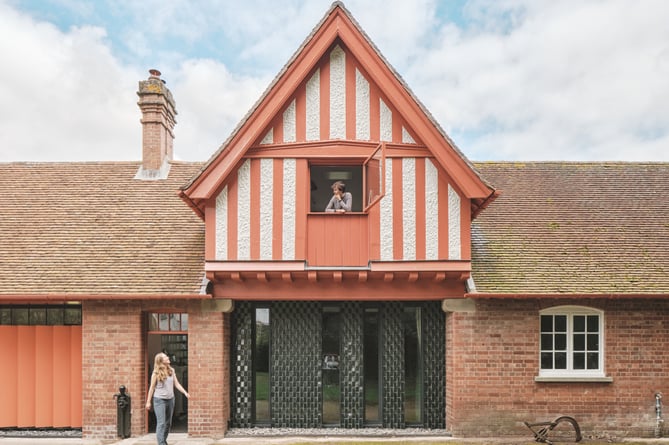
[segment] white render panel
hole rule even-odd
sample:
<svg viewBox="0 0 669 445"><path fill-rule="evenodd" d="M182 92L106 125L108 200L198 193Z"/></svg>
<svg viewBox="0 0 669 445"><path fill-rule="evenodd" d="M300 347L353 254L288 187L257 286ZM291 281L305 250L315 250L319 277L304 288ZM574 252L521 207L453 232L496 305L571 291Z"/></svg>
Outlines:
<svg viewBox="0 0 669 445"><path fill-rule="evenodd" d="M282 260L295 260L295 227L296 221L295 210L295 206L288 203L288 205L283 204L282 235ZM295 202L296 198L296 160L291 158L283 159L283 185L282 196L286 199Z"/></svg>
<svg viewBox="0 0 669 445"><path fill-rule="evenodd" d="M356 139L361 140L370 140L370 89L369 82L365 78L360 71L356 69Z"/></svg>
<svg viewBox="0 0 669 445"><path fill-rule="evenodd" d="M261 144L272 144L273 142L273 128L270 128L268 132L265 136L261 142Z"/></svg>
<svg viewBox="0 0 669 445"><path fill-rule="evenodd" d="M228 246L227 242L228 226L228 189L226 185L216 199L216 254L215 256L216 260L228 260Z"/></svg>
<svg viewBox="0 0 669 445"><path fill-rule="evenodd" d="M426 260L437 260L439 253L439 220L438 171L431 159L426 159L425 166L425 200L426 238L425 242L426 248Z"/></svg>
<svg viewBox="0 0 669 445"><path fill-rule="evenodd" d="M251 199L250 194L250 160L246 159L238 171L238 210L237 214L238 238L238 249L237 256L239 260L250 260L250 203Z"/></svg>
<svg viewBox="0 0 669 445"><path fill-rule="evenodd" d="M453 260L457 260L461 259L461 239L460 235L461 231L460 226L460 197L454 188L449 183L448 190L448 196L449 216L448 220L449 246L449 259Z"/></svg>
<svg viewBox="0 0 669 445"><path fill-rule="evenodd" d="M402 142L404 143L411 144L415 144L415 141L405 127L402 127Z"/></svg>
<svg viewBox="0 0 669 445"><path fill-rule="evenodd" d="M320 70L316 70L312 77L306 82L306 140L311 141L320 139Z"/></svg>
<svg viewBox="0 0 669 445"><path fill-rule="evenodd" d="M330 139L344 139L346 135L346 93L345 70L346 63L345 58L345 54L340 46L336 46L330 54Z"/></svg>
<svg viewBox="0 0 669 445"><path fill-rule="evenodd" d="M272 247L273 235L273 205L262 205L262 203L274 203L273 176L273 159L269 158L262 158L260 161L260 226L260 260L271 260L273 251Z"/></svg>
<svg viewBox="0 0 669 445"><path fill-rule="evenodd" d="M385 194L380 203L380 259L383 261L393 260L393 205L392 182L392 159L386 158Z"/></svg>
<svg viewBox="0 0 669 445"><path fill-rule="evenodd" d="M283 115L283 142L296 142L296 102L294 98L293 100L284 112Z"/></svg>
<svg viewBox="0 0 669 445"><path fill-rule="evenodd" d="M416 179L415 158L402 158L402 191L403 235L403 260L416 260Z"/></svg>
<svg viewBox="0 0 669 445"><path fill-rule="evenodd" d="M382 101L384 100L379 99L380 103L380 141L392 141L392 113L388 106Z"/></svg>

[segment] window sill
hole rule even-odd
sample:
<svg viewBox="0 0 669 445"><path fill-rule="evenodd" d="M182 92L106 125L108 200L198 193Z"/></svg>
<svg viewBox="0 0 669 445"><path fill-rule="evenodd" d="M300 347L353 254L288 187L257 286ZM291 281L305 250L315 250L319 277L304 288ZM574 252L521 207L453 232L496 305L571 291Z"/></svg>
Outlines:
<svg viewBox="0 0 669 445"><path fill-rule="evenodd" d="M589 377L567 376L561 377L553 376L549 377L543 376L536 376L534 380L537 382L548 382L571 383L609 383L613 382L613 378L609 376L597 377Z"/></svg>
<svg viewBox="0 0 669 445"><path fill-rule="evenodd" d="M365 212L358 212L354 211L346 212L323 211L321 212L308 212L309 215L338 215L336 216L343 215L366 215L369 213Z"/></svg>

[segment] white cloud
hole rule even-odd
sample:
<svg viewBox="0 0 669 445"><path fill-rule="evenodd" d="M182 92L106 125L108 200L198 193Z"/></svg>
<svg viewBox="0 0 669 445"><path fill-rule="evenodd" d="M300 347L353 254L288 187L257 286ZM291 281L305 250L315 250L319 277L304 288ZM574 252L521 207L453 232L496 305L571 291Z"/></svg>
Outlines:
<svg viewBox="0 0 669 445"><path fill-rule="evenodd" d="M516 160L669 160L669 15L669 2L662 0L586 0L575 2L547 0L469 0L461 13L466 25L443 22L437 15L437 0L348 0L346 6L389 61L467 156L475 160L501 159ZM0 160L132 160L141 157L140 113L136 103L137 82L146 78L148 68L160 68L174 95L178 111L174 157L189 160L206 160L215 152L331 5L331 0L282 2L279 8L274 0L249 0L227 8L212 0L161 2L155 0L108 2L105 10L79 7L87 3L65 0L66 10L78 12L80 23L97 23L64 29L36 19L0 0L0 61Z"/></svg>
<svg viewBox="0 0 669 445"><path fill-rule="evenodd" d="M137 78L137 74L119 66L104 43L105 34L103 30L91 27L75 28L65 34L49 24L39 23L0 4L0 28L6 38L0 39L0 53L5 64L1 74L0 91L0 160L120 159L119 152L131 144L138 115L127 112L135 107L136 98L127 88L128 83Z"/></svg>
<svg viewBox="0 0 669 445"><path fill-rule="evenodd" d="M643 8L630 1L611 1L556 2L550 1L477 2L473 14L485 25L475 31L443 26L436 47L424 51L425 64L410 71L410 85L417 85L416 91L450 131L460 135L466 140L456 141L473 159L575 160L592 159L669 160L669 85L664 64L669 45L669 2L642 2ZM507 14L488 15L493 8L506 8ZM440 91L440 100L435 102L433 91ZM503 17L495 27L495 17Z"/></svg>
<svg viewBox="0 0 669 445"><path fill-rule="evenodd" d="M178 112L174 154L175 158L207 160L217 150L245 114L259 97L270 82L270 78L262 79L237 76L229 72L225 66L213 60L188 60L175 71L174 79L168 84L175 98Z"/></svg>

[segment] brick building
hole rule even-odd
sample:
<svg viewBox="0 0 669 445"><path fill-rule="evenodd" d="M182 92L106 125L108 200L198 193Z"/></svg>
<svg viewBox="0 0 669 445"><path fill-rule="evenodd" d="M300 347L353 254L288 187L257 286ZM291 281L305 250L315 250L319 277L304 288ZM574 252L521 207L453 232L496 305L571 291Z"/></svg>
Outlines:
<svg viewBox="0 0 669 445"><path fill-rule="evenodd" d="M0 427L81 427L84 437L111 438L116 435L116 411L112 396L124 384L132 397L132 435L152 430L151 416L143 409L153 354L166 350L193 399L177 401L177 427L193 436L221 436L231 427L365 427L446 429L457 436L526 434L523 421L549 420L562 414L576 417L587 435L653 436L656 428L655 396L666 390L669 355L664 341L669 331L669 198L669 165L662 163L472 163L466 159L381 55L344 7L336 2L220 149L205 164L172 160L176 104L157 70L138 85L143 132L142 162L0 163L0 189L5 197L0 223L0 348L6 355L7 388L0 395ZM324 213L334 180L343 180L354 197L351 213Z"/></svg>

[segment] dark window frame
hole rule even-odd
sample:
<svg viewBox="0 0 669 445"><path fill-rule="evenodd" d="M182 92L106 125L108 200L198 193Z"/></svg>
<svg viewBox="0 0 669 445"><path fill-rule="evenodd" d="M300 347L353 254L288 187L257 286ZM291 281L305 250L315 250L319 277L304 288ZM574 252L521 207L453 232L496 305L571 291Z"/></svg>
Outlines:
<svg viewBox="0 0 669 445"><path fill-rule="evenodd" d="M45 305L0 305L0 325L19 325L42 326L78 326L82 325L82 309L81 304L77 304L65 303L67 304Z"/></svg>

